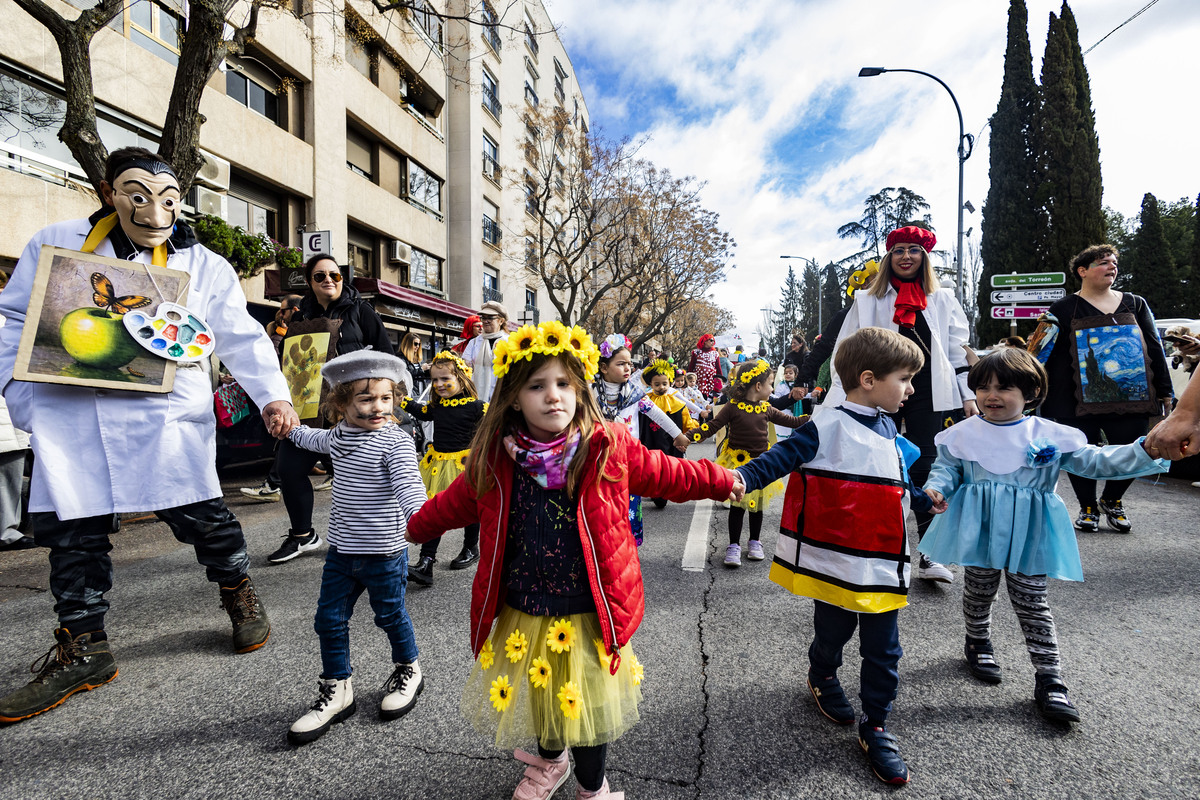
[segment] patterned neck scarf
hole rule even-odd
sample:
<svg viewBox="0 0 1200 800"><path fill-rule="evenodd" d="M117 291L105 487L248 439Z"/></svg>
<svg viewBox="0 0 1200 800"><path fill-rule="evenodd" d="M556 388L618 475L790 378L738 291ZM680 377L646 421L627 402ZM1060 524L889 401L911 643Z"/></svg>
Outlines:
<svg viewBox="0 0 1200 800"><path fill-rule="evenodd" d="M595 383L595 394L603 415L607 420L612 421L625 409L639 400L646 394L644 389L640 391L632 379L623 384L616 384L600 378Z"/></svg>
<svg viewBox="0 0 1200 800"><path fill-rule="evenodd" d="M915 327L917 312L925 310L927 306L927 297L922 287L916 280L904 281L894 277L889 281L898 293L894 308L894 315L893 320L897 325L909 328Z"/></svg>
<svg viewBox="0 0 1200 800"><path fill-rule="evenodd" d="M565 488L569 466L578 448L581 438L575 430L569 429L561 436L550 442L542 442L534 440L526 433L514 428L510 435L505 436L502 441L506 450L516 463L543 488L554 490Z"/></svg>

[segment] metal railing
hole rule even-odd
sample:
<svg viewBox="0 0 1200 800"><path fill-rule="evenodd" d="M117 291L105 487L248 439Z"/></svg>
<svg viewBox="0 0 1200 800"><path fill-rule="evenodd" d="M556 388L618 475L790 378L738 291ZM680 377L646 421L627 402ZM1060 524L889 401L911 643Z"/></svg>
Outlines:
<svg viewBox="0 0 1200 800"><path fill-rule="evenodd" d="M483 240L487 243L494 246L499 246L502 238L502 232L497 222L485 214L483 217Z"/></svg>
<svg viewBox="0 0 1200 800"><path fill-rule="evenodd" d="M535 107L539 106L539 99L536 92L527 81L524 86L525 99Z"/></svg>
<svg viewBox="0 0 1200 800"><path fill-rule="evenodd" d="M497 160L488 153L483 153L483 174L487 177L495 181L499 181L502 173L501 168Z"/></svg>
<svg viewBox="0 0 1200 800"><path fill-rule="evenodd" d="M497 97L496 91L485 85L482 89L483 106L499 121L501 114L501 105Z"/></svg>
<svg viewBox="0 0 1200 800"><path fill-rule="evenodd" d="M493 302L503 303L503 293L498 289L485 284L482 288L483 302Z"/></svg>
<svg viewBox="0 0 1200 800"><path fill-rule="evenodd" d="M537 326L540 322L540 310L535 306L526 305L524 311L523 320L530 320L529 324Z"/></svg>
<svg viewBox="0 0 1200 800"><path fill-rule="evenodd" d="M537 57L539 50L539 46L534 33L526 23L525 28L525 43L533 55Z"/></svg>

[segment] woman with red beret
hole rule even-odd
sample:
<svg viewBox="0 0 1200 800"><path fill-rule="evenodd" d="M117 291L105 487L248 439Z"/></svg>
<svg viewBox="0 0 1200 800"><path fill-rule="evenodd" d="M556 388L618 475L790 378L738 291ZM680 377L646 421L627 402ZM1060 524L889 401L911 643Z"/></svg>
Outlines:
<svg viewBox="0 0 1200 800"><path fill-rule="evenodd" d="M854 302L847 313L838 336L838 344L860 328L873 326L896 331L917 344L925 357L925 364L912 381L914 391L893 417L906 438L921 449L921 457L908 471L917 486L924 484L937 453L933 437L943 429L947 415L960 409L969 417L978 413L973 394L967 387L968 366L963 346L968 342L969 328L965 313L951 290L941 288L929 256L937 241L932 231L910 225L893 230L886 238L888 253L883 257L879 271L863 290L854 293ZM918 578L953 583L953 572L923 555L919 557ZM835 406L845 400L845 392L835 370L825 406ZM931 514L916 513L919 538L933 519Z"/></svg>

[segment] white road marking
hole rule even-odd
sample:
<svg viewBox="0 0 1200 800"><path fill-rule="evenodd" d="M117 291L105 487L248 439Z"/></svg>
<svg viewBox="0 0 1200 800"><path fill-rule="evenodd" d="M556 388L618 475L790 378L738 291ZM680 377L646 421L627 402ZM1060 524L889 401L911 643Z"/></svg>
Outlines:
<svg viewBox="0 0 1200 800"><path fill-rule="evenodd" d="M695 504L694 510L687 537L682 562L682 569L686 571L703 571L705 567L707 551L708 537L714 503L701 501Z"/></svg>

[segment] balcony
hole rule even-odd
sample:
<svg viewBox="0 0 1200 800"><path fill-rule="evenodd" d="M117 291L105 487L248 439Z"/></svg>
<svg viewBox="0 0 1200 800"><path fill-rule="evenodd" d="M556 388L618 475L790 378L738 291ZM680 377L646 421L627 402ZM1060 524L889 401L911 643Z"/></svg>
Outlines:
<svg viewBox="0 0 1200 800"><path fill-rule="evenodd" d="M487 153L483 153L483 174L488 178L497 183L500 181L502 173L501 168L496 158Z"/></svg>
<svg viewBox="0 0 1200 800"><path fill-rule="evenodd" d="M497 97L496 89L485 85L482 88L483 106L493 117L499 121L501 116L501 105Z"/></svg>
<svg viewBox="0 0 1200 800"><path fill-rule="evenodd" d="M520 321L524 324L531 324L535 326L540 323L540 310L535 306L526 305Z"/></svg>
<svg viewBox="0 0 1200 800"><path fill-rule="evenodd" d="M539 99L537 94L530 84L526 81L524 88L525 99L536 108L539 104Z"/></svg>
<svg viewBox="0 0 1200 800"><path fill-rule="evenodd" d="M497 222L485 214L483 217L482 233L483 231L483 241L495 247L499 247L502 237L502 232Z"/></svg>
<svg viewBox="0 0 1200 800"><path fill-rule="evenodd" d="M539 52L539 46L535 35L528 25L525 25L525 42L527 47L536 59Z"/></svg>
<svg viewBox="0 0 1200 800"><path fill-rule="evenodd" d="M565 92L562 80L556 77L554 90L554 94L560 104L565 103Z"/></svg>
<svg viewBox="0 0 1200 800"><path fill-rule="evenodd" d="M503 293L497 288L485 284L482 288L483 300L484 303L493 302L503 303Z"/></svg>
<svg viewBox="0 0 1200 800"><path fill-rule="evenodd" d="M493 22L487 21L485 16L485 21L482 34L485 41L496 55L499 56L501 51L502 45L496 26Z"/></svg>

